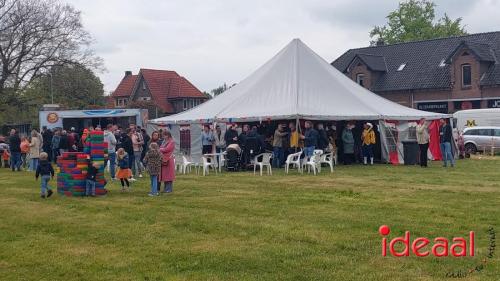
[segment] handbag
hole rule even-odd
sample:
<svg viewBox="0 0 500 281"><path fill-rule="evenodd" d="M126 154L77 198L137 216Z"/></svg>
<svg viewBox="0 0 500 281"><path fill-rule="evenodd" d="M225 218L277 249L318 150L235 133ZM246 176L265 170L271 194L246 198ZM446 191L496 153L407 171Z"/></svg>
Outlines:
<svg viewBox="0 0 500 281"><path fill-rule="evenodd" d="M169 159L164 159L166 158L162 157L162 165L164 166L168 165Z"/></svg>

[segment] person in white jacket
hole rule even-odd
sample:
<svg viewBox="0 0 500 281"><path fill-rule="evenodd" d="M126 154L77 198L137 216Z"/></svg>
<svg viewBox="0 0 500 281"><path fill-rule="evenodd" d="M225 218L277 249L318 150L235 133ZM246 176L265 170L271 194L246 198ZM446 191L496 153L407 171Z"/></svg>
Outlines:
<svg viewBox="0 0 500 281"><path fill-rule="evenodd" d="M116 155L116 147L117 141L113 131L114 126L111 124L107 124L107 128L104 132L104 141L107 142L108 146L108 157L110 164L110 175L112 180L115 180Z"/></svg>
<svg viewBox="0 0 500 281"><path fill-rule="evenodd" d="M429 141L428 124L424 118L420 119L418 124L416 128L416 132L417 142L419 146L420 154L420 166L423 167L427 167L428 157L427 158L427 153L429 146Z"/></svg>

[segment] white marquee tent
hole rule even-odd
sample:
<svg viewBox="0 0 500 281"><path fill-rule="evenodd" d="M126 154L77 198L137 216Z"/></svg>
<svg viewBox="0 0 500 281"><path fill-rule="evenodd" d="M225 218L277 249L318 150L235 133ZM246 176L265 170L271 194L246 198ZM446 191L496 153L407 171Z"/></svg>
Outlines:
<svg viewBox="0 0 500 281"><path fill-rule="evenodd" d="M408 121L417 120L423 117L429 120L449 117L446 115L422 111L406 107L383 98L362 87L337 70L298 39L294 39L289 44L270 60L241 82L218 96L196 107L181 113L156 119L150 121L151 126L163 126L168 125L175 139L179 139L182 129L179 125L211 123L246 122L290 119L295 120L303 119L316 120L379 120L381 125L382 158L387 161L396 158L401 162L403 157L401 141L408 138L408 130L401 132L389 127L385 120L398 121L408 127ZM201 157L201 126L190 126L190 153L193 158ZM397 137L393 137L393 132L397 132Z"/></svg>
<svg viewBox="0 0 500 281"><path fill-rule="evenodd" d="M222 94L190 110L174 115L156 119L149 121L154 124L183 124L221 122L245 122L252 121L294 119L327 120L416 120L422 117L429 119L436 119L441 118L445 115L412 109L387 100L373 93L357 84L333 67L298 39L294 39L289 44L270 60L248 77Z"/></svg>

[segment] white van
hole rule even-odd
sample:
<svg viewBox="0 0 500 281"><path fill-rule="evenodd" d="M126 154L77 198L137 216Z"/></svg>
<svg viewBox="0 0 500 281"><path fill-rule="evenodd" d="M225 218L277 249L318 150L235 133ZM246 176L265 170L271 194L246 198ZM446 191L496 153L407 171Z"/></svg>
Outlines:
<svg viewBox="0 0 500 281"><path fill-rule="evenodd" d="M500 108L492 108L490 109L478 109L464 110L458 111L453 114L453 128L462 133L465 128L479 126L489 126L500 127Z"/></svg>

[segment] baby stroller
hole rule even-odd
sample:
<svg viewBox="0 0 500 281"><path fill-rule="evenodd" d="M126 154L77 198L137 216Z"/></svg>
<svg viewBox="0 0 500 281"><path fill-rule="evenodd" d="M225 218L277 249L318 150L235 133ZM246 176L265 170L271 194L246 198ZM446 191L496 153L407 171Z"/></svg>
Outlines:
<svg viewBox="0 0 500 281"><path fill-rule="evenodd" d="M226 152L226 170L229 171L239 171L240 167L241 150L238 144L232 144L227 147Z"/></svg>

